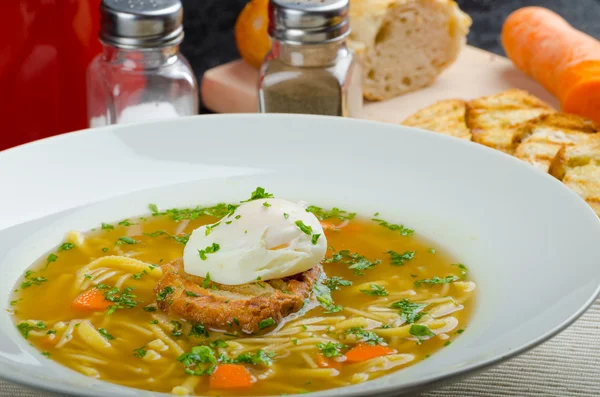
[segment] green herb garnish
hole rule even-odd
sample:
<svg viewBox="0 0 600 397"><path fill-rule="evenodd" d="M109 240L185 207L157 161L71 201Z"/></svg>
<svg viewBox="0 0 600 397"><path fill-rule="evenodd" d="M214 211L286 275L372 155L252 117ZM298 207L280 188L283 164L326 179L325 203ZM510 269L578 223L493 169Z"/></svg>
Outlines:
<svg viewBox="0 0 600 397"><path fill-rule="evenodd" d="M387 296L388 294L387 290L383 286L375 284L370 284L370 289L368 290L359 290L363 293L367 295L376 296Z"/></svg>
<svg viewBox="0 0 600 397"><path fill-rule="evenodd" d="M390 255L391 259L391 264L395 266L403 266L405 261L409 261L413 259L415 254L415 251L405 251L405 252L401 254L391 250L386 251Z"/></svg>
<svg viewBox="0 0 600 397"><path fill-rule="evenodd" d="M412 324L409 330L409 333L417 338L419 342L425 341L424 337L427 339L435 335L426 325Z"/></svg>
<svg viewBox="0 0 600 397"><path fill-rule="evenodd" d="M353 219L356 215L356 213L351 213L340 209L335 207L330 210L324 210L323 208L311 205L312 206L307 207L305 211L313 213L320 221L333 218L341 220L349 220Z"/></svg>
<svg viewBox="0 0 600 397"><path fill-rule="evenodd" d="M458 276L450 275L443 278L436 276L430 279L424 279L415 281L415 286L428 285L430 286L442 284L446 284L459 280Z"/></svg>
<svg viewBox="0 0 600 397"><path fill-rule="evenodd" d="M261 330L272 326L276 324L275 320L271 317L269 317L269 318L261 320L258 324L259 330Z"/></svg>
<svg viewBox="0 0 600 397"><path fill-rule="evenodd" d="M207 247L201 250L198 250L199 255L201 260L206 260L207 258L207 254L211 254L217 252L220 248L219 244L215 243L214 242L211 246L207 246Z"/></svg>
<svg viewBox="0 0 600 397"><path fill-rule="evenodd" d="M374 218L372 220L377 223L381 226L393 231L399 231L402 236L410 236L414 234L414 230L407 228L403 225L393 224L391 224L386 221L380 219Z"/></svg>
<svg viewBox="0 0 600 397"><path fill-rule="evenodd" d="M350 281L337 276L332 276L324 281L324 285L328 287L330 291L333 291L341 289L341 287L351 286L353 283Z"/></svg>
<svg viewBox="0 0 600 397"><path fill-rule="evenodd" d="M324 356L329 358L341 356L343 354L339 351L348 347L348 346L338 343L328 342L326 343L321 343L317 344L317 346L320 351Z"/></svg>
<svg viewBox="0 0 600 397"><path fill-rule="evenodd" d="M108 340L112 340L115 339L114 336L113 336L107 332L107 330L103 328L99 328L98 331L104 338Z"/></svg>
<svg viewBox="0 0 600 397"><path fill-rule="evenodd" d="M294 222L300 230L305 234L310 235L312 234L312 227L310 226L305 225L301 220L298 220Z"/></svg>
<svg viewBox="0 0 600 397"><path fill-rule="evenodd" d="M377 335L375 332L366 330L362 327L352 327L345 331L345 335L355 335L358 341L372 345L375 345L385 343L385 339Z"/></svg>
<svg viewBox="0 0 600 397"><path fill-rule="evenodd" d="M403 321L409 323L413 323L419 320L425 313L421 311L429 305L425 304L421 304L412 302L407 299L403 299L393 303L389 308L399 309L399 313Z"/></svg>

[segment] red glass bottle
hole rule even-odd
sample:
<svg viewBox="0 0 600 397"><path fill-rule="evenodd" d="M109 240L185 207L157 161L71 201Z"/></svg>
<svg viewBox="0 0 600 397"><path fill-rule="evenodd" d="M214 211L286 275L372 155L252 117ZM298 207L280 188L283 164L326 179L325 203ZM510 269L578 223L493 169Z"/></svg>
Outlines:
<svg viewBox="0 0 600 397"><path fill-rule="evenodd" d="M91 60L102 50L98 37L100 0L19 0L0 2L0 12L4 17L0 29L0 115L0 150L42 138L70 131L87 128L86 95L86 69Z"/></svg>

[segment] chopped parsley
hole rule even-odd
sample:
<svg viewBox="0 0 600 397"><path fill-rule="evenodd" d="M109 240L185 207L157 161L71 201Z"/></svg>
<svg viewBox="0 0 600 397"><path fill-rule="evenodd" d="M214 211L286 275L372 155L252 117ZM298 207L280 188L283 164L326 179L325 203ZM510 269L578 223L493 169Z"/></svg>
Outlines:
<svg viewBox="0 0 600 397"><path fill-rule="evenodd" d="M321 234L313 234L311 238L311 241L313 245L316 245L317 244L319 237L320 239Z"/></svg>
<svg viewBox="0 0 600 397"><path fill-rule="evenodd" d="M40 321L34 325L24 322L17 324L17 328L24 338L27 339L29 335L29 332L35 330L42 330L46 329L46 326L44 322Z"/></svg>
<svg viewBox="0 0 600 397"><path fill-rule="evenodd" d="M169 233L165 232L167 231L161 230L157 230L157 231L150 233L145 233L143 234L149 237L154 237L152 238L158 237Z"/></svg>
<svg viewBox="0 0 600 397"><path fill-rule="evenodd" d="M171 325L173 325L173 327L171 333L174 336L178 336L176 337L182 336L182 325L180 322L176 321L171 321Z"/></svg>
<svg viewBox="0 0 600 397"><path fill-rule="evenodd" d="M269 207L272 205L270 204L266 201L264 203L263 201L263 206L265 207Z"/></svg>
<svg viewBox="0 0 600 397"><path fill-rule="evenodd" d="M111 302L115 304L109 306L107 310L106 315L111 315L115 310L120 309L130 309L137 306L139 302L135 301L136 295L130 293L135 289L132 287L128 287L124 288L122 292L117 287L111 288L108 286L103 284L99 284L95 287L103 291L106 300Z"/></svg>
<svg viewBox="0 0 600 397"><path fill-rule="evenodd" d="M436 250L433 248L431 248L427 251L432 254L436 254Z"/></svg>
<svg viewBox="0 0 600 397"><path fill-rule="evenodd" d="M84 274L84 277L87 279L94 279L92 278L94 277L89 274Z"/></svg>
<svg viewBox="0 0 600 397"><path fill-rule="evenodd" d="M460 329L455 332L458 334L462 334L464 331L464 329Z"/></svg>
<svg viewBox="0 0 600 397"><path fill-rule="evenodd" d="M163 212L159 211L158 206L151 204L149 206L153 216L165 215L169 215L170 219L176 221L189 220L193 220L205 215L213 216L219 218L220 218L233 213L238 206L230 204L220 203L210 207L202 207L198 206L194 208L184 208L182 209L178 208L168 209Z"/></svg>
<svg viewBox="0 0 600 397"><path fill-rule="evenodd" d="M348 250L343 250L338 252L333 253L331 257L325 260L325 263L342 263L348 265L349 269L353 270L355 275L359 275L360 276L364 275L363 271L371 268L381 263L381 260L372 261L368 260L363 256L356 253L352 253Z"/></svg>
<svg viewBox="0 0 600 397"><path fill-rule="evenodd" d="M332 276L324 281L324 285L328 287L330 291L335 291L341 289L341 287L351 286L353 283L350 281L337 276Z"/></svg>
<svg viewBox="0 0 600 397"><path fill-rule="evenodd" d="M421 311L428 305L426 304L421 304L409 301L408 299L404 299L394 302L389 308L399 309L399 313L403 321L409 323L413 323L417 321L423 317L426 313Z"/></svg>
<svg viewBox="0 0 600 397"><path fill-rule="evenodd" d="M323 208L311 205L306 208L306 211L313 213L320 221L333 218L341 220L349 220L353 219L356 215L355 213L348 212L335 207L330 210L324 210Z"/></svg>
<svg viewBox="0 0 600 397"><path fill-rule="evenodd" d="M215 371L217 362L214 352L209 346L196 346L192 348L190 353L184 353L176 359L185 366L185 373L189 375L202 376L211 374Z"/></svg>
<svg viewBox="0 0 600 397"><path fill-rule="evenodd" d="M358 341L372 345L375 345L385 343L385 339L377 335L375 332L366 330L362 327L352 327L345 331L345 335L355 335Z"/></svg>
<svg viewBox="0 0 600 397"><path fill-rule="evenodd" d="M128 220L130 219L125 219L122 221L118 222L118 226L119 225L127 227L133 225L135 225Z"/></svg>
<svg viewBox="0 0 600 397"><path fill-rule="evenodd" d="M154 320L149 321L149 324L158 324L158 320L154 319Z"/></svg>
<svg viewBox="0 0 600 397"><path fill-rule="evenodd" d="M455 266L459 268L460 270L461 278L464 279L467 277L468 271L467 267L465 265L458 263L456 264L451 264L451 266Z"/></svg>
<svg viewBox="0 0 600 397"><path fill-rule="evenodd" d="M403 266L405 261L409 261L413 259L415 254L415 251L405 251L405 252L401 254L391 250L386 251L390 255L391 259L391 264L395 266Z"/></svg>
<svg viewBox="0 0 600 397"><path fill-rule="evenodd" d="M331 296L331 292L329 288L325 285L320 283L316 283L313 288L316 297L319 304L325 309L325 313L334 313L342 311L342 306L338 305L335 305Z"/></svg>
<svg viewBox="0 0 600 397"><path fill-rule="evenodd" d="M220 248L219 244L215 243L214 242L211 246L207 246L207 247L201 250L198 250L199 255L201 260L206 260L207 258L207 254L211 254L217 252Z"/></svg>
<svg viewBox="0 0 600 397"><path fill-rule="evenodd" d="M52 253L48 255L46 262L45 268L47 268L48 267L50 263L55 262L58 258L58 256L56 254Z"/></svg>
<svg viewBox="0 0 600 397"><path fill-rule="evenodd" d="M237 220L241 218L241 215L236 215L235 218Z"/></svg>
<svg viewBox="0 0 600 397"><path fill-rule="evenodd" d="M258 324L259 330L261 330L272 326L276 324L276 321L271 317L269 317L269 318L261 320Z"/></svg>
<svg viewBox="0 0 600 397"><path fill-rule="evenodd" d="M206 225L205 234L205 236L207 236L211 234L214 228L215 228L221 224L221 222L220 221L210 225Z"/></svg>
<svg viewBox="0 0 600 397"><path fill-rule="evenodd" d="M104 252L106 252L110 249L106 247L102 248L103 253Z"/></svg>
<svg viewBox="0 0 600 397"><path fill-rule="evenodd" d="M211 273L207 272L205 277L202 283L202 288L209 289L212 283L210 276L210 274Z"/></svg>
<svg viewBox="0 0 600 397"><path fill-rule="evenodd" d="M424 279L415 281L415 286L427 285L431 286L439 284L446 284L459 280L458 276L450 275L443 278L436 276L430 279Z"/></svg>
<svg viewBox="0 0 600 397"><path fill-rule="evenodd" d="M286 221L289 217L289 214L287 213L284 213L283 215L285 220L286 218Z"/></svg>
<svg viewBox="0 0 600 397"><path fill-rule="evenodd" d="M251 197L248 200L242 201L242 203L260 199L273 198L273 194L271 194L265 191L265 189L261 187L257 187L256 190L251 193Z"/></svg>
<svg viewBox="0 0 600 397"><path fill-rule="evenodd" d="M10 305L13 306L17 305L18 302L22 300L22 298L20 299L10 301Z"/></svg>
<svg viewBox="0 0 600 397"><path fill-rule="evenodd" d="M229 346L226 341L225 341L221 339L217 339L219 340L211 341L209 344L210 347L217 348L225 348Z"/></svg>
<svg viewBox="0 0 600 397"><path fill-rule="evenodd" d="M330 342L326 342L328 343L321 343L317 344L317 346L321 353L322 354L326 357L330 358L340 356L343 354L339 351L348 347L348 346L338 343Z"/></svg>
<svg viewBox="0 0 600 397"><path fill-rule="evenodd" d="M381 226L393 231L399 231L402 236L410 236L414 234L414 230L407 228L403 225L393 224L391 224L386 221L380 219L374 218L372 220L377 223Z"/></svg>
<svg viewBox="0 0 600 397"><path fill-rule="evenodd" d="M169 286L167 286L157 294L157 300L160 301L164 301L168 295L172 294L175 291L173 287Z"/></svg>
<svg viewBox="0 0 600 397"><path fill-rule="evenodd" d="M187 296L194 297L199 297L200 295L195 293L192 291L187 290L185 291Z"/></svg>
<svg viewBox="0 0 600 397"><path fill-rule="evenodd" d="M114 336L113 336L107 332L107 330L103 328L99 328L98 331L104 338L108 340L112 340L115 339Z"/></svg>
<svg viewBox="0 0 600 397"><path fill-rule="evenodd" d="M152 306L147 306L143 308L144 311L149 312L155 312L156 310L156 308Z"/></svg>
<svg viewBox="0 0 600 397"><path fill-rule="evenodd" d="M148 275L148 273L145 269L140 273L136 273L132 274L132 277L136 280L137 280L141 279L143 275Z"/></svg>
<svg viewBox="0 0 600 397"><path fill-rule="evenodd" d="M370 289L368 290L359 290L363 293L367 295L374 296L387 296L388 294L387 290L383 286L375 284L370 284Z"/></svg>
<svg viewBox="0 0 600 397"><path fill-rule="evenodd" d="M65 251L70 250L76 247L75 246L75 245L69 242L65 242L59 247L58 251Z"/></svg>
<svg viewBox="0 0 600 397"><path fill-rule="evenodd" d="M110 224L104 223L102 223L101 226L102 229L105 230L113 230L114 228L114 226Z"/></svg>
<svg viewBox="0 0 600 397"><path fill-rule="evenodd" d="M415 336L418 340L420 342L431 337L436 335L427 327L428 326L416 324L412 324L409 330L409 334Z"/></svg>
<svg viewBox="0 0 600 397"><path fill-rule="evenodd" d="M44 352L41 353L41 354L47 357L50 357L51 355L51 353L46 351Z"/></svg>
<svg viewBox="0 0 600 397"><path fill-rule="evenodd" d="M226 363L231 363L235 364L238 363L242 363L255 365L272 366L272 359L275 355L275 352L266 352L260 348L255 354L249 353L242 354L237 357L233 359L228 359L223 356L220 357L219 361Z"/></svg>
<svg viewBox="0 0 600 397"><path fill-rule="evenodd" d="M204 337L209 337L209 335L208 331L204 325L205 324L199 323L193 325L190 331L189 336L192 336L197 338Z"/></svg>
<svg viewBox="0 0 600 397"><path fill-rule="evenodd" d="M41 283L46 282L49 280L45 277L42 276L34 277L31 276L35 273L33 271L29 270L25 272L24 276L26 281L25 281L21 283L21 288L23 289L28 288L34 285L38 285L37 286L41 285Z"/></svg>
<svg viewBox="0 0 600 397"><path fill-rule="evenodd" d="M115 245L130 244L128 245L138 244L139 242L130 237L126 236L123 236L118 238L116 243L115 244Z"/></svg>
<svg viewBox="0 0 600 397"><path fill-rule="evenodd" d="M451 344L451 340L450 342L449 340L445 342L443 346L445 347L450 345Z"/></svg>
<svg viewBox="0 0 600 397"><path fill-rule="evenodd" d="M147 354L147 351L145 349L146 346L142 346L141 348L135 349L132 351L134 352L133 354L135 357L142 358Z"/></svg>
<svg viewBox="0 0 600 397"><path fill-rule="evenodd" d="M49 330L45 333L49 335L53 334L55 334L58 332L55 330Z"/></svg>
<svg viewBox="0 0 600 397"><path fill-rule="evenodd" d="M310 226L305 225L302 220L298 220L294 222L300 230L305 234L310 235L312 234L312 227Z"/></svg>

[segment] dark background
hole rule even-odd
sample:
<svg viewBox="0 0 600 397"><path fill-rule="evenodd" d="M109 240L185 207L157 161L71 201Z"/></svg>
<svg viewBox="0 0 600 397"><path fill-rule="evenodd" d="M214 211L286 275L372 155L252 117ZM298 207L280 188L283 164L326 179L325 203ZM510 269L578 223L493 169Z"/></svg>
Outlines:
<svg viewBox="0 0 600 397"><path fill-rule="evenodd" d="M240 11L249 0L182 0L184 7L184 22L186 37L182 47L182 52L190 62L199 81L204 71L218 65L239 58L234 41L233 26ZM600 38L600 0L457 0L462 10L469 14L474 21L468 39L468 44L499 54L504 54L498 39L502 24L508 14L518 8L531 5L543 6L551 9L563 16L574 26L597 38Z"/></svg>

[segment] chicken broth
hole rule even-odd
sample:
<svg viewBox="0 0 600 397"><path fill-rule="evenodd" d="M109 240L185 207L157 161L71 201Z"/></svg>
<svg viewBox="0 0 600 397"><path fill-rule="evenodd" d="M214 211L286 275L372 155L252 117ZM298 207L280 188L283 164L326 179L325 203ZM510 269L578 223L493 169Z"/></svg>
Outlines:
<svg viewBox="0 0 600 397"><path fill-rule="evenodd" d="M316 391L364 382L417 363L449 344L466 329L474 304L475 284L469 280L467 267L430 242L405 227L336 210L330 211L309 207L323 225L328 247L323 266L326 276L315 286L316 304L278 324L260 324L267 334L245 335L237 330L214 330L175 316L168 316L156 306L157 299L169 300L169 290L153 291L162 273L160 265L181 257L190 233L199 226L215 222L230 210L225 206L161 212L151 204L153 215L101 225L87 233L69 232L61 244L27 271L17 285L10 305L16 326L23 336L47 357L88 376L131 387L182 395L276 395Z"/></svg>

